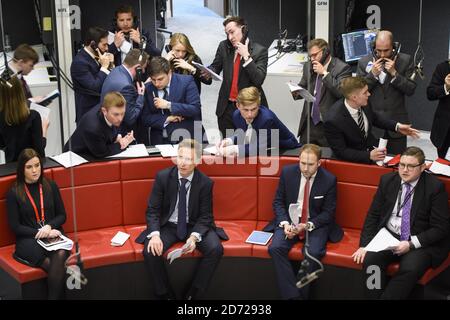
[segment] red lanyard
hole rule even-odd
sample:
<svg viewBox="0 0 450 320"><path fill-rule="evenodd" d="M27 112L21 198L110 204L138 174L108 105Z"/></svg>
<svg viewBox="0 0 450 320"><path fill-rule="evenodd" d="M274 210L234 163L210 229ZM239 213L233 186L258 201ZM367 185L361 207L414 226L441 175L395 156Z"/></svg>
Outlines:
<svg viewBox="0 0 450 320"><path fill-rule="evenodd" d="M41 219L39 219L39 216L37 208L35 203L31 195L27 186L26 184L25 186L25 190L28 197L33 207L35 214L37 223L41 226L43 226L45 223L45 217L44 204L43 197L42 184L39 184L40 199L41 207Z"/></svg>

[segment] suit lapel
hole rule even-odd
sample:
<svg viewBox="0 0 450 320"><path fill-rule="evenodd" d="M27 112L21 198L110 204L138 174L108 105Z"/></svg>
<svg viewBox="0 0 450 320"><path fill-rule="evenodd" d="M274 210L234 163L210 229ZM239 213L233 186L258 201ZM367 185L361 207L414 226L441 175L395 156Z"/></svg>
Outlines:
<svg viewBox="0 0 450 320"><path fill-rule="evenodd" d="M391 184L389 190L388 188L387 203L389 204L387 212L385 214L383 221L383 226L385 226L390 218L397 200L401 184L401 180L397 173L393 183Z"/></svg>
<svg viewBox="0 0 450 320"><path fill-rule="evenodd" d="M320 182L323 176L322 170L320 166L317 171L316 177L315 177L313 185L311 186L310 195L310 200L315 198L314 197L318 194L318 190L320 187ZM311 204L311 201L308 203Z"/></svg>
<svg viewBox="0 0 450 320"><path fill-rule="evenodd" d="M358 126L345 105L345 102L343 102L342 105L342 111L341 113L345 122L347 123L348 127L353 129L354 132L355 130L355 135L357 135L363 140L365 140Z"/></svg>
<svg viewBox="0 0 450 320"><path fill-rule="evenodd" d="M169 215L171 215L174 211L177 200L179 187L178 176L178 170L175 166L170 175L170 177L168 189L170 196L170 204Z"/></svg>
<svg viewBox="0 0 450 320"><path fill-rule="evenodd" d="M410 213L410 228L411 228L419 207L422 202L424 197L425 185L425 180L423 177L424 173L422 173L417 184L415 188L412 205Z"/></svg>
<svg viewBox="0 0 450 320"><path fill-rule="evenodd" d="M290 186L288 186L292 193L291 194L291 199L290 203L296 203L298 202L298 198L300 186L301 178L301 174L299 166L297 164L295 172L296 173L293 179L289 179L291 182Z"/></svg>

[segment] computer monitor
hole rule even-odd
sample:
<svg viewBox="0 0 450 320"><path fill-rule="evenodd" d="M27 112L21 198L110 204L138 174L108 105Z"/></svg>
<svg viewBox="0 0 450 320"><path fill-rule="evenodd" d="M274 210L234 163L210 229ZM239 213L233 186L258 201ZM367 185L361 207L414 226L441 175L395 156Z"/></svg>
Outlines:
<svg viewBox="0 0 450 320"><path fill-rule="evenodd" d="M342 33L343 46L344 50L345 60L347 63L357 61L362 57L368 55L371 51L371 43L374 39L377 33L377 30L361 30L343 34Z"/></svg>

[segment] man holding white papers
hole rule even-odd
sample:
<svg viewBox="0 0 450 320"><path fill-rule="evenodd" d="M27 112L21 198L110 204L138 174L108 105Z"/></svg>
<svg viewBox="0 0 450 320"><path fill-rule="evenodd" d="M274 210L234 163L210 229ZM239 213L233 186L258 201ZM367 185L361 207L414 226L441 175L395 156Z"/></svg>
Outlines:
<svg viewBox="0 0 450 320"><path fill-rule="evenodd" d="M219 146L219 154L227 156L248 156L250 155L255 156L259 154L259 150L265 150L272 147L282 149L294 149L300 147L298 140L278 118L273 112L261 104L261 96L257 87L249 87L241 90L238 94L236 104L238 109L233 113L233 122L236 128L236 132L234 136L222 140ZM273 133L277 138L272 145Z"/></svg>
<svg viewBox="0 0 450 320"><path fill-rule="evenodd" d="M155 289L157 299L175 299L175 295L170 285L167 272L164 265L163 255L174 243L185 242L187 247L183 250L185 254L191 253L197 248L203 255L189 290L185 296L186 299L196 299L205 292L223 254L223 247L219 238L227 240L228 238L223 230L215 226L212 208L213 181L195 168L201 162L202 147L194 140L186 139L179 143L177 165L163 170L157 174L149 200L146 214L147 224L147 229L138 236L135 242L144 244L143 255Z"/></svg>
<svg viewBox="0 0 450 320"><path fill-rule="evenodd" d="M129 144L134 141L133 130L122 137L117 131L124 117L126 108L126 102L123 96L117 92L110 92L105 96L100 110L92 109L83 116L78 126L64 147L64 152L72 151L78 154L85 154L90 155L96 158L102 158L120 153L122 150L126 149Z"/></svg>
<svg viewBox="0 0 450 320"><path fill-rule="evenodd" d="M408 147L402 154L399 165L399 171L386 174L382 176L376 193L366 218L360 240L360 247L353 255L354 261L359 264L363 262L363 272L368 276L374 274L366 271L369 266L378 265L381 270L381 289L369 288L365 286L367 297L386 299L407 299L417 282L429 267L437 268L448 255L450 244L450 220L447 195L444 184L434 176L424 172L426 167L424 154L422 150L416 147ZM401 242L391 250L376 252L367 252L365 248L378 232L384 227ZM389 264L396 261L400 262L399 270L387 284L386 271Z"/></svg>
<svg viewBox="0 0 450 320"><path fill-rule="evenodd" d="M323 120L324 116L335 102L343 96L339 89L340 82L343 78L351 76L351 67L336 57L332 57L328 44L325 40L317 38L310 41L308 45L308 55L311 60L304 64L302 77L299 85L306 89L309 84L311 94L315 96L316 100L313 104L305 102L301 116L298 134L301 143L313 143L323 147L328 146L323 129ZM308 120L310 125L309 138L308 142L307 126ZM310 112L308 116L308 108Z"/></svg>
<svg viewBox="0 0 450 320"><path fill-rule="evenodd" d="M285 166L282 171L273 204L273 208L275 212L275 218L269 225L265 227L263 231L274 231L273 239L268 252L272 256L281 295L283 299L308 299L309 286L298 289L296 285L297 279L288 257L289 252L295 243L304 238L306 228L309 233L309 246L308 251L310 255L319 260L326 254L326 241L339 242L343 236L343 231L335 222L336 196L336 177L321 166L321 150L319 146L311 144L306 144L300 148L299 164ZM309 266L306 271L309 274L319 268L318 264L308 257ZM299 210L290 210L291 204L296 204ZM306 274L299 274L300 278Z"/></svg>
<svg viewBox="0 0 450 320"><path fill-rule="evenodd" d="M437 65L427 89L427 96L429 100L439 100L439 102L434 117L430 138L433 144L437 149L438 155L440 158L450 160L450 59Z"/></svg>
<svg viewBox="0 0 450 320"><path fill-rule="evenodd" d="M406 124L402 124L386 118L374 112L368 100L370 95L367 82L363 77L358 76L344 78L341 83L341 88L344 98L336 102L325 116L324 129L327 140L334 154L337 158L352 162L371 163L383 160L386 155L386 149L381 149L374 147L379 145L372 133L373 126L411 136L415 138L419 137L419 131Z"/></svg>
<svg viewBox="0 0 450 320"><path fill-rule="evenodd" d="M223 23L227 39L220 42L213 63L208 67L218 74L222 73L223 79L218 98L216 110L216 114L218 118L218 124L223 138L232 135L232 130L227 134L225 129L234 129L232 117L236 107L235 103L239 90L251 86L255 86L261 91L262 101L262 105L268 106L264 93L262 89L262 85L266 77L268 60L268 55L267 48L249 39L248 34L248 27L246 22L242 17L233 16L226 19Z"/></svg>

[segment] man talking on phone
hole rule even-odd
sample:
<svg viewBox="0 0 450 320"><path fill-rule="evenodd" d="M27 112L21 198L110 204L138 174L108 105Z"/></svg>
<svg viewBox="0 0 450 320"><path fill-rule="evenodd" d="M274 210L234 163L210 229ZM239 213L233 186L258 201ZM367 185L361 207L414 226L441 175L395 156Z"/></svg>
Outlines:
<svg viewBox="0 0 450 320"><path fill-rule="evenodd" d="M223 137L233 136L234 131L233 114L236 109L236 100L238 93L241 89L253 86L258 88L261 93L261 104L268 106L262 87L264 81L266 76L268 60L267 48L249 39L247 23L242 17L232 16L225 19L223 23L227 39L220 42L213 63L209 66L215 73L220 74L222 72L223 79L218 98L216 110L216 114L218 118L218 125ZM204 75L210 77L209 73Z"/></svg>
<svg viewBox="0 0 450 320"><path fill-rule="evenodd" d="M414 70L413 58L410 55L400 52L401 44L394 42L393 33L386 30L379 31L372 46L372 54L360 59L358 63L357 74L363 76L367 81L370 93L369 101L374 111L378 114L401 123L409 123L408 113L406 109L405 96L410 96L415 93L416 83L410 78ZM383 138L388 139L387 149L387 153L392 154L401 154L406 148L406 137L396 132L390 131L380 131L376 129L373 132L376 138Z"/></svg>

